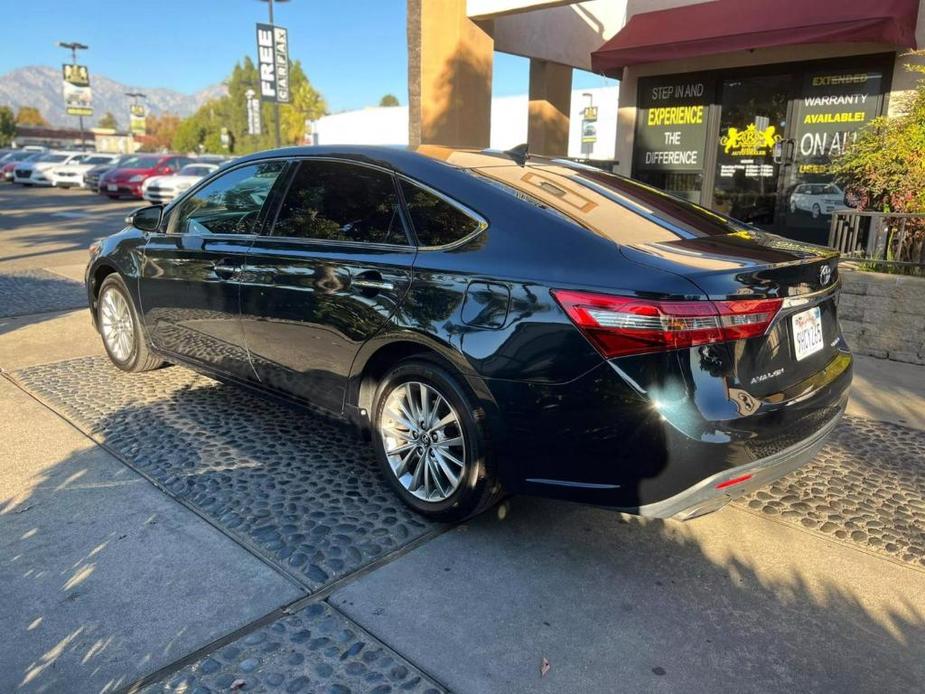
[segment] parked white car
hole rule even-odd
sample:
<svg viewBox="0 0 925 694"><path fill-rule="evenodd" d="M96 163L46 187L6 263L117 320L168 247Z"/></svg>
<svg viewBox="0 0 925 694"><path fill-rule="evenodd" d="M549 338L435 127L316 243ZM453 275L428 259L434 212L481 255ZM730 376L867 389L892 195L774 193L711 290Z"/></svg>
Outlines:
<svg viewBox="0 0 925 694"><path fill-rule="evenodd" d="M192 186L200 180L218 169L220 164L214 163L197 162L184 165L177 174L151 177L145 180L142 186L142 195L145 200L154 203L166 203Z"/></svg>
<svg viewBox="0 0 925 694"><path fill-rule="evenodd" d="M65 188L76 187L86 187L84 180L84 174L95 166L110 164L116 161L120 155L116 154L92 153L86 155L81 159L73 159L64 165L56 166L48 170L45 175L51 182L53 186Z"/></svg>
<svg viewBox="0 0 925 694"><path fill-rule="evenodd" d="M791 194L789 204L791 214L799 211L809 212L815 220L824 215L831 215L836 208L845 206L845 193L836 185L829 183L804 183L796 186Z"/></svg>
<svg viewBox="0 0 925 694"><path fill-rule="evenodd" d="M47 174L51 169L65 165L74 160L78 162L87 155L82 152L53 151L44 154L30 161L23 161L14 168L12 182L30 186L51 186L52 182Z"/></svg>

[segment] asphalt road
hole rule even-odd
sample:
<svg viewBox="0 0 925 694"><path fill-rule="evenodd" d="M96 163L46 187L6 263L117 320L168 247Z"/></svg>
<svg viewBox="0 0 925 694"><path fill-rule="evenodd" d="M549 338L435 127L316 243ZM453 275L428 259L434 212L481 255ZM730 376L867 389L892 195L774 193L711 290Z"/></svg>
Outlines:
<svg viewBox="0 0 925 694"><path fill-rule="evenodd" d="M105 197L77 189L65 190L50 188L26 188L19 185L0 183L0 272L28 268L48 268L86 264L87 248L96 239L119 230L127 213L136 208L145 205L145 201L112 201Z"/></svg>
<svg viewBox="0 0 925 694"><path fill-rule="evenodd" d="M452 691L467 692L913 691L925 689L925 428L925 368L861 359L853 414L812 466L745 501L690 523L646 522L597 508L517 497L458 527L424 524L393 502L362 444L327 422L175 367L133 377L109 367L87 318L81 280L89 242L121 228L123 215L139 203L110 201L84 192L0 187L0 586L0 691L118 691L136 682L149 691Z"/></svg>

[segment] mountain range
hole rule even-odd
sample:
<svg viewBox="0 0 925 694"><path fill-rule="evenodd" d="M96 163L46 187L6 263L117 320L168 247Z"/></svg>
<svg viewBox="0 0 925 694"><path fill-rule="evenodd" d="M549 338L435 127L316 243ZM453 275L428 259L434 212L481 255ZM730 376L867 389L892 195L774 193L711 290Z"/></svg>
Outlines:
<svg viewBox="0 0 925 694"><path fill-rule="evenodd" d="M129 99L124 92L141 92L147 95L145 101L149 113L159 115L168 112L183 116L189 115L209 99L220 97L226 93L226 87L221 84L213 85L192 94L188 94L165 88L149 88L123 84L107 77L90 72L94 114L85 118L85 126L93 127L106 112L111 112L123 130L128 124ZM51 125L62 126L77 126L77 117L65 115L62 92L62 80L60 68L48 66L25 66L0 75L0 105L10 106L14 111L23 106L35 106Z"/></svg>

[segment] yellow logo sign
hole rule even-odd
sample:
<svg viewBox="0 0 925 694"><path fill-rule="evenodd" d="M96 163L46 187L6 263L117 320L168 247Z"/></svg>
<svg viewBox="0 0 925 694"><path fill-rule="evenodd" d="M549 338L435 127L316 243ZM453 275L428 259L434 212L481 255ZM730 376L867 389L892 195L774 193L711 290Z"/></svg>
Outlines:
<svg viewBox="0 0 925 694"><path fill-rule="evenodd" d="M770 124L766 129L758 130L756 125L752 123L743 130L733 127L729 128L726 135L719 139L724 148L724 152L733 156L766 156L776 143L782 139L780 135L776 134L776 127Z"/></svg>

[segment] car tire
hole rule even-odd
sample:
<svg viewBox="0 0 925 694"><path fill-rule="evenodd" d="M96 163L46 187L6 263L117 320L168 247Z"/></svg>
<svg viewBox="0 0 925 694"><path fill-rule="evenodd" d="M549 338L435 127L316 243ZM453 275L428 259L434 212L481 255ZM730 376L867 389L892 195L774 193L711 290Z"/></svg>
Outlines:
<svg viewBox="0 0 925 694"><path fill-rule="evenodd" d="M474 401L461 379L434 361L416 357L401 361L380 380L373 402L373 445L381 471L395 492L408 507L432 520L446 522L461 521L486 509L501 498L503 490L493 470L490 447L484 424L485 413ZM429 421L409 421L404 416L412 413L427 418L421 406L422 392L426 392L431 409ZM409 445L406 456L397 451ZM400 422L394 415L397 410L402 416ZM413 404L408 409L408 396ZM452 474L456 475L455 487Z"/></svg>
<svg viewBox="0 0 925 694"><path fill-rule="evenodd" d="M112 363L123 371L135 373L156 369L163 365L163 360L152 353L139 316L122 277L115 272L105 278L101 285L96 303L97 326L102 338L105 350Z"/></svg>
<svg viewBox="0 0 925 694"><path fill-rule="evenodd" d="M818 219L821 215L821 209L819 205L817 204L813 204L812 209L812 218L814 219Z"/></svg>

